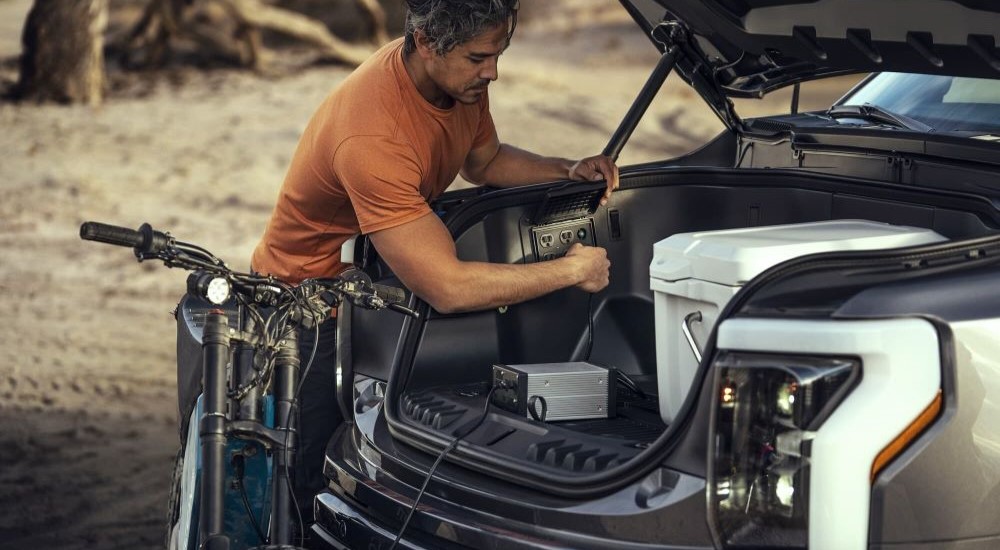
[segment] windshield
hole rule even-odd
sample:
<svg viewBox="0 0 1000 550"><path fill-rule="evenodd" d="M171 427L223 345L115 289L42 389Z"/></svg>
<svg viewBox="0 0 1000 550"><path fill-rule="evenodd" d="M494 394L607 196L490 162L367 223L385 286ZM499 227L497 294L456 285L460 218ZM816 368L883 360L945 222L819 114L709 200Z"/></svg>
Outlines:
<svg viewBox="0 0 1000 550"><path fill-rule="evenodd" d="M838 103L838 105L858 105L871 104L896 114L904 115L931 126L935 132L968 132L983 134L1000 134L1000 80L915 74L891 73L880 73Z"/></svg>

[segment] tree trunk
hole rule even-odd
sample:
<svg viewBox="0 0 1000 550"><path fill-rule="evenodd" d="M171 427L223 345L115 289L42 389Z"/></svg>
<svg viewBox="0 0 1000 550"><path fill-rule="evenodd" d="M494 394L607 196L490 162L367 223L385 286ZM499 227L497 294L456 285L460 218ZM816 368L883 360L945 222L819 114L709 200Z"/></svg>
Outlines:
<svg viewBox="0 0 1000 550"><path fill-rule="evenodd" d="M40 101L81 102L96 105L102 101L105 81L103 55L104 33L108 20L108 0L35 0L26 22L22 37L21 75L15 93L19 98Z"/></svg>

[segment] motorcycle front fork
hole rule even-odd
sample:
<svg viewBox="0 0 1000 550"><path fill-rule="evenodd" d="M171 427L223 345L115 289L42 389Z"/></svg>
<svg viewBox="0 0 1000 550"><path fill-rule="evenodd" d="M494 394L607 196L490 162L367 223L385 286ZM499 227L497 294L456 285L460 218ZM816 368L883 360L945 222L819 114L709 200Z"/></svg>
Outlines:
<svg viewBox="0 0 1000 550"><path fill-rule="evenodd" d="M208 550L225 550L229 548L229 538L224 531L224 504L226 485L226 448L228 435L261 441L273 451L271 478L272 488L270 545L291 545L294 534L291 523L293 475L297 444L295 406L300 367L297 331L292 329L280 343L275 362L273 380L275 408L275 429L266 428L260 421L259 389L251 389L239 402L239 421L229 421L226 372L234 330L230 328L226 315L221 311L211 311L206 317L203 335L203 411L199 424L202 465L199 516L199 547ZM234 375L239 383L245 383L253 374L253 352L244 345L238 345L234 360Z"/></svg>

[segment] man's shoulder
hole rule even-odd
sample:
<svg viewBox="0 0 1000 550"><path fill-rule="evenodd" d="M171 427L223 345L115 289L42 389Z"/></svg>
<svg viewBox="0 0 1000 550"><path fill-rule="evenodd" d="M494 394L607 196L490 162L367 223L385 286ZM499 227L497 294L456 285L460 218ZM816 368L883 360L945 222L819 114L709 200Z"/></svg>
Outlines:
<svg viewBox="0 0 1000 550"><path fill-rule="evenodd" d="M326 116L336 117L344 123L345 129L350 129L349 133L343 134L344 138L359 134L392 136L396 133L400 114L404 109L404 94L394 67L387 54L382 51L375 53L375 58L364 64L348 77L331 95L330 108Z"/></svg>
<svg viewBox="0 0 1000 550"><path fill-rule="evenodd" d="M370 106L375 107L388 102L392 104L399 104L403 98L403 92L398 73L400 47L395 40L379 50L347 77L343 83L334 93L341 95L346 99L362 107Z"/></svg>

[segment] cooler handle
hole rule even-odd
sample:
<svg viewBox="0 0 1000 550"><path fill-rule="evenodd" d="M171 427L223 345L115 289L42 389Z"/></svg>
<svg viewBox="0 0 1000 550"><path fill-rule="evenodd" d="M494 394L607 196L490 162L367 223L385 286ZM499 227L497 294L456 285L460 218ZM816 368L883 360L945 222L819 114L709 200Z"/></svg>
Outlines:
<svg viewBox="0 0 1000 550"><path fill-rule="evenodd" d="M702 322L702 313L698 310L687 315L684 319L682 330L684 336L697 362L700 364L702 360L702 355L700 349L691 331L691 324L694 322Z"/></svg>

